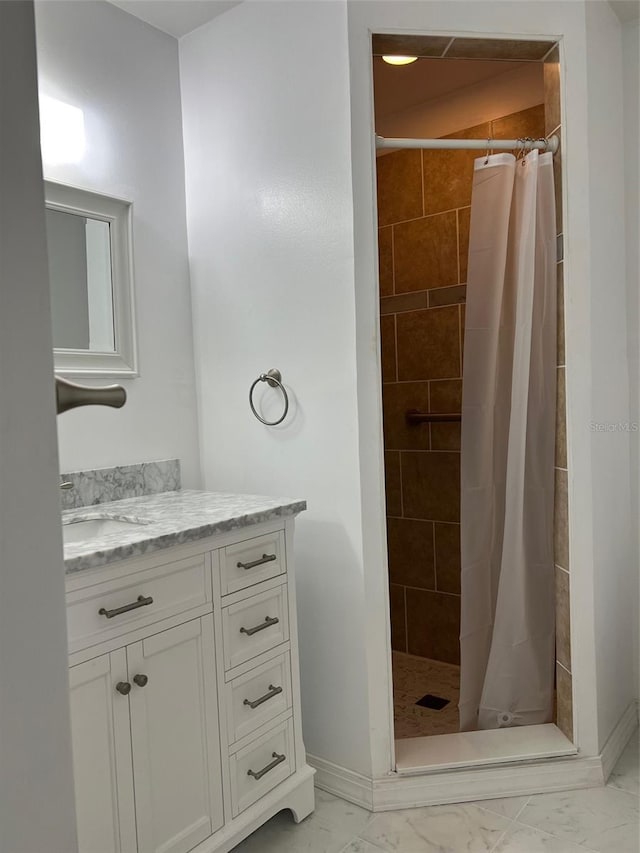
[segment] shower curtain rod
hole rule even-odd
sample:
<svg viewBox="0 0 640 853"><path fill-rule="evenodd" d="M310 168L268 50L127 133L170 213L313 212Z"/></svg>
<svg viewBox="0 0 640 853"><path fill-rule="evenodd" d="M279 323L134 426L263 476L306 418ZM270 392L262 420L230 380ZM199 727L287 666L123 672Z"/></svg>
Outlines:
<svg viewBox="0 0 640 853"><path fill-rule="evenodd" d="M381 149L385 148L400 149L453 149L506 151L520 149L528 150L535 149L556 153L559 146L559 139L557 135L552 135L545 139L491 139L421 139L399 138L385 138L376 134L376 148Z"/></svg>

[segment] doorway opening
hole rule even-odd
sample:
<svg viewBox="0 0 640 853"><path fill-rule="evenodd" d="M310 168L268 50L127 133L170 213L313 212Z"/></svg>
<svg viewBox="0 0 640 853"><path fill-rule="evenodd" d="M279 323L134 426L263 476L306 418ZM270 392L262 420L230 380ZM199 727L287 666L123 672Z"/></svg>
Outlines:
<svg viewBox="0 0 640 853"><path fill-rule="evenodd" d="M557 232L557 305L554 550L556 636L553 722L498 731L460 732L458 709L460 678L461 572L460 541L462 393L471 199L475 161L484 151L407 149L378 150L377 177L380 319L388 551L396 753L398 771L416 772L423 767L457 766L572 753L573 749L567 517L567 459L565 413L561 160L559 152L553 162ZM376 135L388 138L433 139L538 139L560 133L560 47L552 42L374 34L373 69ZM382 58L401 56L417 58L403 65L391 64ZM465 748L472 741L473 758L465 760Z"/></svg>

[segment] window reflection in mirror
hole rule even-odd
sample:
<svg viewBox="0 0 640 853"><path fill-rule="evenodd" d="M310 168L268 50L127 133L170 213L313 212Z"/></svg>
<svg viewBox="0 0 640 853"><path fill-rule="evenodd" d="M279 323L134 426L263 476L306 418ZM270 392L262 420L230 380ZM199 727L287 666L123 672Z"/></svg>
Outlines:
<svg viewBox="0 0 640 853"><path fill-rule="evenodd" d="M53 340L55 348L111 352L115 350L109 222L51 209L46 209L46 219L52 310Z"/></svg>

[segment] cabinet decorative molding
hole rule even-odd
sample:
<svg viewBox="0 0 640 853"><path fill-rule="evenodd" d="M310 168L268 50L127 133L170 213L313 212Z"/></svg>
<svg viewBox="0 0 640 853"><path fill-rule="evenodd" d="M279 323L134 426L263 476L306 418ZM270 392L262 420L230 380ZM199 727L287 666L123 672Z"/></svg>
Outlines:
<svg viewBox="0 0 640 853"><path fill-rule="evenodd" d="M289 808L298 822L314 809L313 771L306 763L301 727L295 586L292 568L293 518L287 518L244 529L67 576L67 589L72 735L80 853L226 853L278 811Z"/></svg>

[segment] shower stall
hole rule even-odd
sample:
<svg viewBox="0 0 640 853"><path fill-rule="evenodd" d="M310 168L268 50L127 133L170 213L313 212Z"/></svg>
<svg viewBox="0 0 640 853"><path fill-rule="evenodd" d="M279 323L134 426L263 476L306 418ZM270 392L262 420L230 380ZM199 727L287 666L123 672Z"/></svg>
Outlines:
<svg viewBox="0 0 640 853"><path fill-rule="evenodd" d="M531 726L541 728L569 752L572 734L568 610L568 562L564 548L562 480L566 477L561 242L559 71L558 47L552 41L514 45L510 56L462 39L446 40L440 57L426 56L420 36L375 35L372 40L376 118L379 273L385 464L396 750L398 767L429 766L429 754L447 754L446 740L463 732ZM403 68L386 65L383 57L399 52L419 57Z"/></svg>

